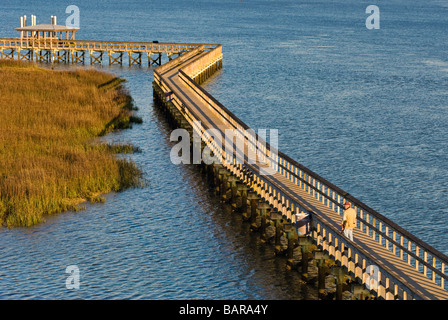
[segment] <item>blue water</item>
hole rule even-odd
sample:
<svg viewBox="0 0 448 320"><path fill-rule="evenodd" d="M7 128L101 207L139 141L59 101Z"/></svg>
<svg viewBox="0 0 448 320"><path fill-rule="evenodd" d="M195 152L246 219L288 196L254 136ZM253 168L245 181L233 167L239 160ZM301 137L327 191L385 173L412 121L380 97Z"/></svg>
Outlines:
<svg viewBox="0 0 448 320"><path fill-rule="evenodd" d="M376 3L380 9L380 30L367 30L365 8L375 2L360 0L285 1L214 0L200 1L92 1L80 0L73 3L80 8L81 28L77 39L223 43L224 67L205 85L208 91L252 128L279 129L279 148L288 155L359 199L442 252L448 255L448 211L447 207L448 189L448 1L416 1L394 0ZM170 129L152 102L152 70L145 67L106 67L102 69L124 77L145 123L129 130L111 135L108 139L135 143L143 152L131 156L143 168L149 187L109 195L105 204L89 205L84 212L58 214L35 228L0 229L0 299L12 299L315 299L316 289L300 283L298 274L285 271L285 260L274 258L272 248L262 244L235 215L231 215L207 189L206 184L193 166L175 166L168 160L172 144L169 140ZM20 15L37 15L38 23L48 23L51 15L57 15L59 24L64 24L66 3L28 0L2 3L0 14L0 36L15 37ZM80 271L80 290L66 289L65 267L76 264Z"/></svg>

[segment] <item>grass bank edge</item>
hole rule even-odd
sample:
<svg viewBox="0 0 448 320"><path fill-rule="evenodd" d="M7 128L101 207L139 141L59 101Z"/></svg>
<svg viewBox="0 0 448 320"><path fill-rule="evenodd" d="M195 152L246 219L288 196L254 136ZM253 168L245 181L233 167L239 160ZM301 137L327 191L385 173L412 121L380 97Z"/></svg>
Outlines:
<svg viewBox="0 0 448 320"><path fill-rule="evenodd" d="M70 210L77 211L84 208L78 205L84 201L97 202L104 202L103 193L118 192L135 187L144 187L143 171L129 158L117 157L117 153L129 154L140 150L131 144L93 143L113 131L131 128L134 123L142 123L141 118L134 116L133 100L124 85L125 80L104 72L95 70L56 71L39 68L33 63L0 60L0 78L8 81L0 89L4 102L0 120L0 138L4 141L0 143L0 223L6 227L32 226L45 221L45 216L59 213ZM79 100L61 101L57 119L52 121L51 115L54 109L46 109L45 101L35 100L35 96L51 96L64 85L73 91L86 90L86 94L77 91L73 96ZM88 115L82 114L95 125L91 127L82 123L82 127L78 127L65 118L73 117L70 107L78 112L92 113L92 120ZM37 79L49 80L57 76L56 87L39 87ZM44 120L23 113L24 108L31 113L38 111L36 115L44 115ZM59 123L61 130L54 137L47 133L55 131ZM107 107L100 105L96 101L104 102ZM59 102L51 101L52 107ZM24 95L32 99L24 100ZM18 113L15 109L20 109L22 113ZM34 133L33 127L39 128ZM49 128L44 127L47 121ZM42 159L42 167L38 166ZM8 96L15 93L16 97ZM100 161L104 161L103 168Z"/></svg>

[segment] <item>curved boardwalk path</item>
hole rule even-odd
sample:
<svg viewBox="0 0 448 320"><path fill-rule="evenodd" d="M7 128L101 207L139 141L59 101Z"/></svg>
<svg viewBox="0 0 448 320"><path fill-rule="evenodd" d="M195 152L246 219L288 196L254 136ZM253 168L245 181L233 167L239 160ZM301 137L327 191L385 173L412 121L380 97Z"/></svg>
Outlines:
<svg viewBox="0 0 448 320"><path fill-rule="evenodd" d="M90 54L90 64L103 62L103 54L109 55L109 63L123 63L123 55L128 54L129 65L142 64L142 54L148 57L148 65L161 64L161 54L166 54L170 61L154 69L154 93L160 96L164 105L176 109L186 123L218 157L223 166L243 183L263 201L268 203L273 211L278 212L291 223L296 223L296 214L306 213L311 216L311 232L309 236L319 248L330 255L339 265L362 283L367 285L378 297L386 299L426 299L431 300L448 299L446 266L448 257L408 232L354 197L269 145L246 125L199 85L222 66L222 45L206 44L178 44L174 43L60 40L49 39L37 40L11 38L0 40L0 58L28 60L50 61L84 63ZM354 232L354 242L349 241L340 232L342 205L346 201L350 201L357 212L357 227ZM235 147L235 152L226 152L225 143L220 144L216 135L223 137ZM224 133L230 129L236 136L236 143ZM268 169L274 170L269 174L262 174ZM214 134L206 129L215 129Z"/></svg>
<svg viewBox="0 0 448 320"><path fill-rule="evenodd" d="M244 152L244 163L223 160L224 166L254 190L281 213L293 222L295 221L294 213L306 212L311 213L313 229L311 236L315 242L362 282L375 279L379 282L370 282L379 297L387 299L448 299L448 293L445 289L445 266L447 257L407 232L367 206L309 170L277 151L278 156L266 149L255 147L250 138L244 138L244 150L236 148L236 152L241 156ZM155 69L155 84L171 97L171 102L192 126L195 121L200 121L203 141L213 140L204 130L212 128L217 129L224 138L226 129L232 129L241 133L249 128L197 84L206 78L209 68L221 63L222 56L220 45L209 51L200 47L162 66ZM340 228L342 220L341 213L342 202L351 201L358 213L358 226L354 231L354 243L341 235ZM272 155L272 159L250 163L248 154L251 147L257 150L257 155L263 160ZM270 166L276 169L275 173L270 175L261 175L259 170ZM210 148L225 159L225 150L217 144Z"/></svg>

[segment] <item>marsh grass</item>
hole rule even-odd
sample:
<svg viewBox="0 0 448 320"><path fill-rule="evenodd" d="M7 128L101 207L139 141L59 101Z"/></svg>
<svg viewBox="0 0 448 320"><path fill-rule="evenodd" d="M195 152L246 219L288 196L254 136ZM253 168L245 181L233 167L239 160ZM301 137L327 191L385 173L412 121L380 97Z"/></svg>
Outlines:
<svg viewBox="0 0 448 320"><path fill-rule="evenodd" d="M69 210L80 210L79 203L85 200L93 202L105 202L100 194L142 186L142 172L131 159L116 158L116 153L131 153L139 150L131 145L113 145L93 142L99 137L114 130L128 128L142 120L132 114L135 109L132 104L132 99L123 85L123 80L107 73L86 69L81 69L74 71L54 71L39 68L32 64L13 61L0 60L0 223L9 227L34 225L43 221L45 216Z"/></svg>

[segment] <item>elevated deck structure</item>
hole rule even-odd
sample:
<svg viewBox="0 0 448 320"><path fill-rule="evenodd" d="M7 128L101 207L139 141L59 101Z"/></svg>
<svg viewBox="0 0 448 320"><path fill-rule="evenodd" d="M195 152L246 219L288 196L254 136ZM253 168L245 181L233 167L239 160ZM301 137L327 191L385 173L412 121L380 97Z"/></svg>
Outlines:
<svg viewBox="0 0 448 320"><path fill-rule="evenodd" d="M21 27L14 29L20 33L20 38L0 38L0 59L14 59L43 62L56 62L79 64L103 64L108 57L108 65L118 64L123 66L126 56L130 66L135 65L142 65L145 59L148 66L160 66L162 62L162 54L166 55L169 60L195 48L202 44L182 43L159 43L158 41L146 42L118 41L105 41L75 40L75 34L80 28L68 27L56 24L56 17L51 16L51 24L36 24L36 18L32 16L31 25L26 26L26 16L21 18ZM205 46L209 48L216 45L210 44Z"/></svg>
<svg viewBox="0 0 448 320"><path fill-rule="evenodd" d="M38 40L43 39L52 40L50 39L60 40L64 39L64 33L66 40L74 40L76 31L81 30L78 28L59 25L56 24L57 21L55 16L51 17L51 24L36 24L36 17L32 15L31 18L31 25L27 26L26 23L26 16L20 18L21 25L20 27L15 29L15 30L20 32L20 38L23 40Z"/></svg>
<svg viewBox="0 0 448 320"><path fill-rule="evenodd" d="M7 59L14 59L44 62L57 62L77 64L103 64L108 56L108 65L116 64L123 65L127 56L129 62L129 66L136 65L142 65L146 61L148 66L161 66L163 53L169 60L195 48L201 44L181 43L139 42L119 41L102 41L80 40L54 39L48 38L33 39L7 38L0 38L0 58ZM212 47L214 44L210 44L206 47Z"/></svg>
<svg viewBox="0 0 448 320"><path fill-rule="evenodd" d="M255 134L247 134L251 129L201 87L201 83L222 66L222 46L217 44L202 44L108 41L85 41L61 38L62 34L31 36L33 32L53 32L44 30L20 28L19 32L29 32L28 36L12 39L0 39L1 58L33 60L33 52L37 52L36 59L42 61L52 61L56 58L59 62L85 63L86 54L90 55L91 63L102 63L104 53L109 54L109 64L123 63L123 54L129 55L129 65L142 64L141 55L148 55L148 65L160 65L154 69L153 96L165 109L179 117L179 123L193 135L197 135L202 142L201 150L209 147L217 161L209 166L222 177L229 175L248 190L243 199L243 204L250 206L252 217L256 215L263 221L277 221L279 216L287 222L282 229L289 243L307 246L306 238L311 240L318 250L334 259L340 268L369 288L377 297L385 299L422 299L431 300L448 299L446 266L448 257L402 228L351 195L271 146ZM346 201L351 202L357 213L357 226L354 231L354 242L350 241L341 234L342 208ZM298 236L293 227L301 213L311 216L311 231L305 236ZM217 133L235 148L229 153L222 141L217 140ZM161 65L161 54L177 57ZM232 131L237 140L227 139L226 130ZM231 179L225 178L223 188L231 184ZM254 153L257 161L251 161ZM263 202L266 206L256 206ZM209 131L214 130L215 136Z"/></svg>

